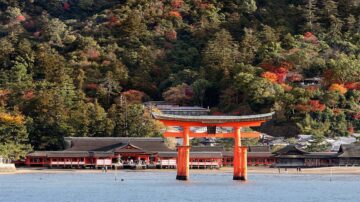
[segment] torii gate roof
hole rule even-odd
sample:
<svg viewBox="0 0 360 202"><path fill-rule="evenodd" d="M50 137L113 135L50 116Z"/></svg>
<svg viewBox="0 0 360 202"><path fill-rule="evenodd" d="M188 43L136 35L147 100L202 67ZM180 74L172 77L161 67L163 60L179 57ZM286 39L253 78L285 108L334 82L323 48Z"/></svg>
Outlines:
<svg viewBox="0 0 360 202"><path fill-rule="evenodd" d="M266 121L271 119L274 114L274 112L262 114L253 115L233 116L224 116L210 115L192 116L184 115L180 115L162 114L153 112L152 115L153 115L155 119L167 121L191 122L196 122L206 124L215 124L228 123L241 122L262 121Z"/></svg>

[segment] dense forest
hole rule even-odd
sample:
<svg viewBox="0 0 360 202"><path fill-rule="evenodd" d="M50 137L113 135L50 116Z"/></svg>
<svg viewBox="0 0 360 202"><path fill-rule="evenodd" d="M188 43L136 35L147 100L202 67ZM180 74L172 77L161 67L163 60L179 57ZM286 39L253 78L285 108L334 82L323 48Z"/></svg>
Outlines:
<svg viewBox="0 0 360 202"><path fill-rule="evenodd" d="M181 105L197 105L211 108L213 114L250 114L276 111L274 120L261 129L272 135L283 135L290 136L300 133L314 135L319 142L326 137L347 136L351 131L360 132L360 0L0 0L0 154L12 158L19 158L32 149L40 150L61 149L63 136L158 136L160 127L141 104L145 100L164 100ZM301 85L306 78L319 78L321 83L314 85Z"/></svg>

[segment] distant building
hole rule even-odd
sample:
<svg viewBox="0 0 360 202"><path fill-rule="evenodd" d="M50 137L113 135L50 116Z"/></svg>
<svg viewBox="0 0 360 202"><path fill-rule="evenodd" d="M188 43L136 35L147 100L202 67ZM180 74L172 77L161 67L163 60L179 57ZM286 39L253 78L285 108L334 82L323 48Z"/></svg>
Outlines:
<svg viewBox="0 0 360 202"><path fill-rule="evenodd" d="M175 105L168 103L164 101L152 101L144 103L144 105L151 108L151 107L155 107L165 114L182 115L189 115L194 116L207 115L210 113L210 109L197 106L183 106Z"/></svg>
<svg viewBox="0 0 360 202"><path fill-rule="evenodd" d="M294 81L293 83L297 84L304 87L311 86L321 86L323 79L318 77L312 77L314 78L309 78L303 79L299 81Z"/></svg>
<svg viewBox="0 0 360 202"><path fill-rule="evenodd" d="M279 150L274 152L274 155L276 159L276 164L273 166L278 167L316 167L331 166L336 164L337 162L337 153L335 152L307 152L299 148L295 145L289 145Z"/></svg>

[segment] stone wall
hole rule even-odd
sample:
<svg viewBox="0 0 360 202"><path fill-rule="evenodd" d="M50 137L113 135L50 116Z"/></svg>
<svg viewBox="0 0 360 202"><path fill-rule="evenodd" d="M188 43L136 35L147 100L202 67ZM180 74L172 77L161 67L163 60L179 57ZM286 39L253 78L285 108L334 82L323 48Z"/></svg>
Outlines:
<svg viewBox="0 0 360 202"><path fill-rule="evenodd" d="M0 164L0 173L3 172L12 172L16 171L16 168L14 164Z"/></svg>
<svg viewBox="0 0 360 202"><path fill-rule="evenodd" d="M9 163L4 159L1 157L0 158L0 173L3 172L12 172L16 171L16 168L14 164L10 163Z"/></svg>

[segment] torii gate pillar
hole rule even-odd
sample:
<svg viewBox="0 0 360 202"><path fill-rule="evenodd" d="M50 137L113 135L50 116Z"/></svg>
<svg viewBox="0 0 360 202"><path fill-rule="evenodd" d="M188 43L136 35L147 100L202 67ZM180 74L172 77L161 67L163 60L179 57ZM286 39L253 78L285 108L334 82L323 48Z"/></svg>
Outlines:
<svg viewBox="0 0 360 202"><path fill-rule="evenodd" d="M241 146L241 127L234 127L234 152L233 165L234 169L233 180L247 180L247 147Z"/></svg>
<svg viewBox="0 0 360 202"><path fill-rule="evenodd" d="M183 126L183 145L177 147L178 151L177 168L177 174L176 179L179 180L188 180L189 176L189 168L190 152L189 137L190 127L188 126Z"/></svg>

